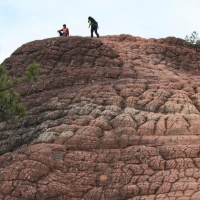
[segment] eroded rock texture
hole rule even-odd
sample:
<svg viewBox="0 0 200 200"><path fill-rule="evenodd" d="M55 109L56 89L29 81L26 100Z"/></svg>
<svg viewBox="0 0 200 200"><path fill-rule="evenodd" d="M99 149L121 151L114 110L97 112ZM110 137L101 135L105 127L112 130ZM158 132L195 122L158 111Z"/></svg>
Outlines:
<svg viewBox="0 0 200 200"><path fill-rule="evenodd" d="M10 58L6 59L3 64L9 69L11 74L20 75L28 64L34 60L40 63L42 70L40 81L36 84L21 85L17 88L23 97L23 101L28 110L28 116L15 126L7 125L3 122L0 123L0 199L10 200L33 199L112 200L128 200L161 199L200 200L200 53L191 48L183 46L183 40L171 37L163 39L144 39L127 35L119 36L108 36L97 39L84 38L80 37L54 38L29 43L24 45L15 51Z"/></svg>

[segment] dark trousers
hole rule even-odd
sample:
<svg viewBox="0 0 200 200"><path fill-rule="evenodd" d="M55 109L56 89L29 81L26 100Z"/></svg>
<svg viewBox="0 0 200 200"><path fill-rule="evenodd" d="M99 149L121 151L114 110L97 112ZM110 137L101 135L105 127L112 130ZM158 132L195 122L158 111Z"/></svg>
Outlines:
<svg viewBox="0 0 200 200"><path fill-rule="evenodd" d="M99 35L97 31L97 26L91 26L91 37L93 37L93 33L94 31L98 39L99 37Z"/></svg>
<svg viewBox="0 0 200 200"><path fill-rule="evenodd" d="M61 32L63 31L58 31L59 35L62 36L66 36L66 33Z"/></svg>

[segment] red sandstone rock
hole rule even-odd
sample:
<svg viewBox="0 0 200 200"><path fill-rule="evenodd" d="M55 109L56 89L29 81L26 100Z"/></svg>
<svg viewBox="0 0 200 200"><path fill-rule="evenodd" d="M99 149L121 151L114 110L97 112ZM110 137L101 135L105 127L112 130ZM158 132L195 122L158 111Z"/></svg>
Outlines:
<svg viewBox="0 0 200 200"><path fill-rule="evenodd" d="M107 200L126 200L159 199L196 200L200 199L200 102L200 54L191 47L184 47L183 40L172 37L161 39L145 39L128 35L119 36L108 36L97 39L80 37L54 38L28 43L17 49L3 64L15 76L21 75L28 64L35 60L41 65L42 71L39 82L35 84L19 85L17 89L23 97L23 102L27 107L28 115L15 126L0 121L0 200L34 199Z"/></svg>

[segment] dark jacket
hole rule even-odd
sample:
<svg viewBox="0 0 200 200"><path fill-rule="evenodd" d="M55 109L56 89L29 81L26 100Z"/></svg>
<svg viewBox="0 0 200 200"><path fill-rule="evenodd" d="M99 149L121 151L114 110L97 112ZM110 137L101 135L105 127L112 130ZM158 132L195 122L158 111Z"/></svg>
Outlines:
<svg viewBox="0 0 200 200"><path fill-rule="evenodd" d="M96 20L91 17L88 17L89 28L90 26L93 27L98 27L98 22L97 24Z"/></svg>

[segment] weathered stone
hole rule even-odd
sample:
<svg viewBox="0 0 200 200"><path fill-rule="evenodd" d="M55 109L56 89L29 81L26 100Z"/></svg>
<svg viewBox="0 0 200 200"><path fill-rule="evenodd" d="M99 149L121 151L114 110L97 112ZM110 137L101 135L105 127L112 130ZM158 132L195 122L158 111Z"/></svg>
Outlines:
<svg viewBox="0 0 200 200"><path fill-rule="evenodd" d="M10 125L0 120L0 199L5 200L30 199L41 199L102 200L128 200L157 199L198 200L200 196L200 78L199 68L200 64L200 57L198 52L190 46L184 46L184 40L172 37L160 39L145 39L128 35L121 35L117 36L105 36L98 39L83 37L60 37L31 42L23 45L19 48L7 59L3 63L11 75L20 76L28 65L35 60L41 65L40 82L17 85L16 88L22 96L22 102L27 106L27 117L14 125Z"/></svg>

